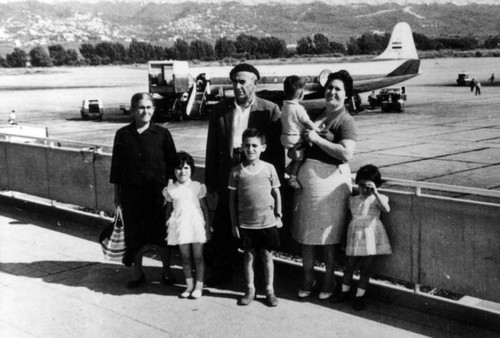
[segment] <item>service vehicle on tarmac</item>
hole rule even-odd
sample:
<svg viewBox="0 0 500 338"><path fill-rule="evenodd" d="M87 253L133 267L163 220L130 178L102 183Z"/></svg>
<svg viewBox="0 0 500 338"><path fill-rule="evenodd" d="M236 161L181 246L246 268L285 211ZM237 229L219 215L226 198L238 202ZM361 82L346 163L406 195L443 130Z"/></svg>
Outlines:
<svg viewBox="0 0 500 338"><path fill-rule="evenodd" d="M83 120L88 120L92 118L97 118L95 119L102 120L103 118L103 105L101 100L99 99L85 99L84 101L83 99L81 110L80 109L81 116Z"/></svg>
<svg viewBox="0 0 500 338"><path fill-rule="evenodd" d="M406 91L406 87L402 86L403 87L390 87L381 89L377 95L371 94L368 99L371 109L376 109L374 108L381 105L383 111L390 111L394 110L398 111L400 110L404 110L404 102L407 98ZM402 99L402 103L389 105L389 102L397 101ZM382 104L385 102L385 105Z"/></svg>
<svg viewBox="0 0 500 338"><path fill-rule="evenodd" d="M472 79L470 77L469 73L465 71L458 73L458 75L456 81L458 86L469 86Z"/></svg>
<svg viewBox="0 0 500 338"><path fill-rule="evenodd" d="M400 113L404 111L405 102L407 98L406 91L406 87L395 87L385 88L381 89L377 96L377 100L381 107L382 112L388 112L395 111Z"/></svg>

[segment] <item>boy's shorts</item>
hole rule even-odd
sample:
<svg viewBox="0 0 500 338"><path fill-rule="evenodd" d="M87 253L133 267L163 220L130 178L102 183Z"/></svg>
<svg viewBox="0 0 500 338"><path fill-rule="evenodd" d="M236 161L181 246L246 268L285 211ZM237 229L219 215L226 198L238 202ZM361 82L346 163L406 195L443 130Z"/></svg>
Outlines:
<svg viewBox="0 0 500 338"><path fill-rule="evenodd" d="M278 231L276 226L272 226L274 227L259 229L251 229L239 228L241 240L240 243L243 250L253 249L276 250L280 247L280 243Z"/></svg>

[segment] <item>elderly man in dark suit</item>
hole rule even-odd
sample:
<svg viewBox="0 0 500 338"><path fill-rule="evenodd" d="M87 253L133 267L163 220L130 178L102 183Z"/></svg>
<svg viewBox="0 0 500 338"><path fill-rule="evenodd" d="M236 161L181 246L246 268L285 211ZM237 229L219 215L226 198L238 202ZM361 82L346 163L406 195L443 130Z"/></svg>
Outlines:
<svg viewBox="0 0 500 338"><path fill-rule="evenodd" d="M229 280L232 276L237 249L237 241L232 237L229 207L229 199L228 180L230 169L241 161L243 154L241 147L243 131L247 128L256 128L265 133L267 140L267 148L261 158L265 161L272 163L278 171L279 176L283 177L285 159L284 152L280 142L281 128L279 107L273 103L255 96L257 81L261 78L258 71L253 65L243 63L235 66L230 73L230 78L233 84L234 98L223 100L214 107L210 116L206 153L205 182L209 192L217 195L218 200L213 223L213 238L208 247L209 252L211 248L212 257L207 257L212 266L212 277L206 282L212 285Z"/></svg>

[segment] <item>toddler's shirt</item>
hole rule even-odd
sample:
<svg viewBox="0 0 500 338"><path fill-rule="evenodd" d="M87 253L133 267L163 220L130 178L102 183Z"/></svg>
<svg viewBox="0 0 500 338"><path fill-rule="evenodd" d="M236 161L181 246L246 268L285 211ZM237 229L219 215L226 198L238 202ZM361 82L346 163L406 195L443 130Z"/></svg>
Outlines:
<svg viewBox="0 0 500 338"><path fill-rule="evenodd" d="M291 101L287 100L284 103L281 115L282 131L282 135L302 135L306 128L303 124L310 120L310 118L307 113L304 107L295 101Z"/></svg>

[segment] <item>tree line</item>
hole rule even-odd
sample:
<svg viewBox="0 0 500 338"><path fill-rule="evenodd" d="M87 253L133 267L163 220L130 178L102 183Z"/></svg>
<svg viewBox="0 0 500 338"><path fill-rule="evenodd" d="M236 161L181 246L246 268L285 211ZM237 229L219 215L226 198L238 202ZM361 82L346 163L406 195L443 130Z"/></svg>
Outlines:
<svg viewBox="0 0 500 338"><path fill-rule="evenodd" d="M0 55L0 67L25 67L29 61L32 66L37 67L88 65L126 64L145 63L149 60L163 60L167 59L213 61L227 58L248 59L264 59L290 57L296 54L301 55L349 55L378 54L386 48L390 38L390 33L383 34L365 33L357 38L351 37L345 45L336 41L332 41L321 32L311 37L303 37L298 40L294 51L288 49L284 40L274 37L257 37L245 34L241 34L234 40L223 37L217 39L214 45L210 43L199 39L188 42L182 39L177 39L171 47L164 47L141 41L133 40L127 47L119 42L100 42L96 44L86 43L81 44L78 52L74 49L66 49L60 44L50 45L47 49L41 46L33 47L28 53L17 47L4 58ZM413 33L416 48L421 51L446 49L461 50L470 50L480 48L492 49L497 48L500 42L500 36L489 36L482 45L475 37L430 38L418 33Z"/></svg>

